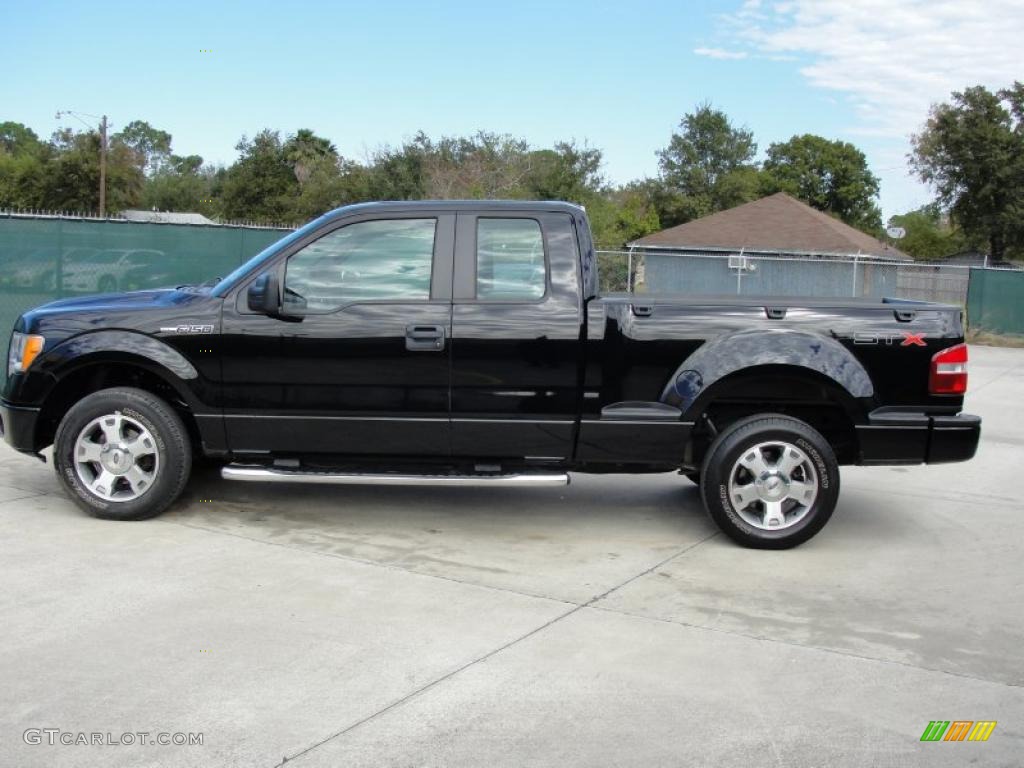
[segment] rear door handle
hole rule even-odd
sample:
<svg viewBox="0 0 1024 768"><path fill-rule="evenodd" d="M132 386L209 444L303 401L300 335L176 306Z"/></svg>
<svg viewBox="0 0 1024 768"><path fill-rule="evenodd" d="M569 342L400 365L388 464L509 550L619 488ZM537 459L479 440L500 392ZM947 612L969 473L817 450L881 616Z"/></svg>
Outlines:
<svg viewBox="0 0 1024 768"><path fill-rule="evenodd" d="M446 334L445 326L429 325L408 325L406 329L406 350L411 351L439 351L444 350Z"/></svg>

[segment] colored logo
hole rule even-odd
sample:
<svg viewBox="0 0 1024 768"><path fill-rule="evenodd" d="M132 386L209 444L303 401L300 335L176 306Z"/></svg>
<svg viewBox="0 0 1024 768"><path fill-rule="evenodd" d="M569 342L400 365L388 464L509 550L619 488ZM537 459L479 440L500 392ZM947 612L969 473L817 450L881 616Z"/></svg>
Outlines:
<svg viewBox="0 0 1024 768"><path fill-rule="evenodd" d="M904 338L900 346L909 346L913 345L920 346L926 346L923 333L913 334L914 333L903 332Z"/></svg>
<svg viewBox="0 0 1024 768"><path fill-rule="evenodd" d="M997 725L997 721L930 721L919 741L987 741Z"/></svg>

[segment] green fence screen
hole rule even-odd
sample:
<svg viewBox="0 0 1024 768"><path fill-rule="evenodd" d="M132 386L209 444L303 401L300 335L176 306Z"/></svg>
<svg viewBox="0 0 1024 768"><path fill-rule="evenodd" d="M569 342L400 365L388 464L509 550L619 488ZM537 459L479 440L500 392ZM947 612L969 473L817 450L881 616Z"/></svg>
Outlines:
<svg viewBox="0 0 1024 768"><path fill-rule="evenodd" d="M0 333L6 336L19 314L27 309L58 298L102 292L136 290L202 282L226 274L270 244L286 235L289 230L268 228L141 223L118 220L95 220L49 217L0 216Z"/></svg>
<svg viewBox="0 0 1024 768"><path fill-rule="evenodd" d="M967 302L968 325L971 330L1005 334L1024 335L1024 271L980 269L971 269Z"/></svg>

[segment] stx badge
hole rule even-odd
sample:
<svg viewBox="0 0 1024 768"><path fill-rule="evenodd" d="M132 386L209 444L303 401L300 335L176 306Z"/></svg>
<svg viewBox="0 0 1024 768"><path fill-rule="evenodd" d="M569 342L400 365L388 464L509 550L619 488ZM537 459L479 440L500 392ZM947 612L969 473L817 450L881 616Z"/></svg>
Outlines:
<svg viewBox="0 0 1024 768"><path fill-rule="evenodd" d="M856 332L853 338L854 344L861 345L877 345L892 346L897 344L902 347L911 346L926 346L924 333L911 333L907 332L889 333Z"/></svg>

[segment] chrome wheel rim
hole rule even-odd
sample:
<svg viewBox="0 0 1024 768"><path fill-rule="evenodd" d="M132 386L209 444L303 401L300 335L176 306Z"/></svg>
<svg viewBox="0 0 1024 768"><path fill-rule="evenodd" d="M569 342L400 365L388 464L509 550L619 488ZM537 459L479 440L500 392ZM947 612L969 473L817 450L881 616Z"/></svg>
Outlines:
<svg viewBox="0 0 1024 768"><path fill-rule="evenodd" d="M782 441L768 441L750 447L736 460L730 473L728 489L731 502L738 515L748 524L761 530L776 531L794 526L806 516L815 502L819 489L819 478L813 463L804 451L792 444Z"/></svg>
<svg viewBox="0 0 1024 768"><path fill-rule="evenodd" d="M135 500L148 492L154 483L160 468L160 457L154 437L144 425L134 418L115 412L94 419L81 430L75 442L73 460L78 478L90 492L107 501L123 502Z"/></svg>

